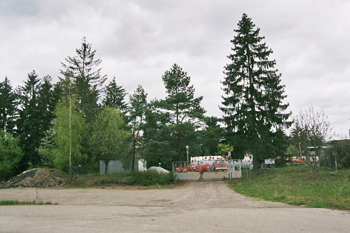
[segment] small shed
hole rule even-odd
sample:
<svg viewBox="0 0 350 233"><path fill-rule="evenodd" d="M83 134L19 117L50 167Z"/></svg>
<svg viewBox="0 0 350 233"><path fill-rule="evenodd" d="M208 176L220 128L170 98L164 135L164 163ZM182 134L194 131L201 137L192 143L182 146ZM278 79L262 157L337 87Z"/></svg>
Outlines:
<svg viewBox="0 0 350 233"><path fill-rule="evenodd" d="M124 168L123 163L121 160L111 160L108 164L107 170L107 174L110 174L114 172L124 172L131 171L131 167L129 168ZM134 170L137 171L146 171L146 161L143 159L136 159L134 165ZM105 174L105 165L104 161L100 160L99 163L100 170L100 174L103 175Z"/></svg>

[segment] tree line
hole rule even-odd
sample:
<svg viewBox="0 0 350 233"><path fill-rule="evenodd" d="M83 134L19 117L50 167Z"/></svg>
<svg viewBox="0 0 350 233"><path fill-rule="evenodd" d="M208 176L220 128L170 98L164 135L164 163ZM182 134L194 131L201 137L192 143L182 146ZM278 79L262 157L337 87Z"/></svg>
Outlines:
<svg viewBox="0 0 350 233"><path fill-rule="evenodd" d="M83 38L80 48L76 49L74 56L68 56L61 64L59 82L53 83L49 75L40 78L34 70L29 73L23 85L14 89L7 76L0 86L0 178L4 179L32 167L42 166L58 168L73 174L77 166L90 166L97 169L97 160L103 160L106 164L113 159L118 159L131 168L137 158L144 158L149 166L160 164L169 170L173 161L186 160L186 146L189 146L191 155L202 156L226 153L230 149L234 158L242 158L245 153L253 154L257 162L265 158L287 156L287 148L292 142L285 132L292 125L291 112L285 112L289 105L285 102L285 86L281 84L281 75L275 67L276 62L269 59L272 52L263 41L265 37L259 36L260 30L245 13L235 29L236 36L231 41L233 46L228 57L229 61L224 68L224 78L222 82L223 97L220 107L223 114L222 118L205 115L206 111L201 105L204 96L196 97L190 76L176 63L161 76L167 94L165 98L148 100L147 93L140 84L133 93L128 94L122 86L118 85L115 77L106 85L107 76L102 74L101 59L96 58L96 50ZM295 141L299 131L307 132L307 127L299 124L292 129ZM324 143L325 137L320 136L320 142ZM295 147L298 151L306 148Z"/></svg>

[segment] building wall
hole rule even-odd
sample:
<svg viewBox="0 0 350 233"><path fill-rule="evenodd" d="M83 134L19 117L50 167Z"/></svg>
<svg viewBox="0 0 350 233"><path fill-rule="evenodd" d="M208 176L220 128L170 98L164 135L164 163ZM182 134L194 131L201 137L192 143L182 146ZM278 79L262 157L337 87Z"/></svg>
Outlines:
<svg viewBox="0 0 350 233"><path fill-rule="evenodd" d="M122 161L118 160L111 160L108 165L107 170L107 174L110 174L114 172L124 172L131 171L131 169L125 169L123 166L123 165ZM145 161L142 159L136 159L135 162L134 166L134 170L140 171L144 171L147 170L146 167L146 161ZM105 174L105 165L104 161L100 160L99 162L100 168L100 174L103 175Z"/></svg>

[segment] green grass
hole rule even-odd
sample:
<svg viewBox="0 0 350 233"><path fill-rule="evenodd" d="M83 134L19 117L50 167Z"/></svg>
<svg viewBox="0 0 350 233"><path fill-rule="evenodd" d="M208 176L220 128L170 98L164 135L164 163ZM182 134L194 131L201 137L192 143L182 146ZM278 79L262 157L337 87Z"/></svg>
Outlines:
<svg viewBox="0 0 350 233"><path fill-rule="evenodd" d="M67 179L66 184L67 188L101 188L103 189L109 186L126 185L135 185L146 186L149 188L159 188L162 186L170 187L174 182L172 173L164 174L160 174L156 171L133 171L135 172L112 173L113 174L104 175L96 174L78 175Z"/></svg>
<svg viewBox="0 0 350 233"><path fill-rule="evenodd" d="M0 206L3 205L54 205L50 202L45 202L45 203L33 201L29 202L27 201L5 200L0 200ZM56 205L57 205L57 203L53 204Z"/></svg>
<svg viewBox="0 0 350 233"><path fill-rule="evenodd" d="M330 169L318 168L316 172L316 177L311 177L311 168L307 167L288 167L286 168L276 168L265 170L261 170L257 173L250 171L243 171L242 178L229 181L231 187L238 193L248 196L264 200L281 202L293 205L303 205L311 207L324 208L332 208L337 209L350 210L350 170L338 170L338 173L332 175Z"/></svg>
<svg viewBox="0 0 350 233"><path fill-rule="evenodd" d="M173 175L172 173L162 174L158 173L157 171L149 170L144 172L136 171L130 173L130 177L127 180L127 184L132 185L152 186L167 185L171 184L174 182Z"/></svg>

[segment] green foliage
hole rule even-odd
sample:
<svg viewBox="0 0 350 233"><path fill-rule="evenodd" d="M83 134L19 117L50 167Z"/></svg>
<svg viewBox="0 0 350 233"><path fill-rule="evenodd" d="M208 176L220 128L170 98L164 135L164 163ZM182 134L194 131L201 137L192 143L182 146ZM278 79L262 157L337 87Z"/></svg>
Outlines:
<svg viewBox="0 0 350 233"><path fill-rule="evenodd" d="M72 57L68 56L69 57L65 59L65 63L61 63L64 70L61 70L61 74L66 77L67 75L72 77L71 81L72 89L70 90L75 97L79 109L82 110L84 118L85 118L88 124L92 122L96 113L98 112L98 105L97 103L100 92L99 87L103 85L107 78L106 75L101 75L101 68L98 68L102 61L99 59L95 59L96 50L92 50L91 44L87 43L84 36L80 49L76 49L76 56ZM64 82L64 79L61 79L61 82ZM69 93L64 93L67 95Z"/></svg>
<svg viewBox="0 0 350 233"><path fill-rule="evenodd" d="M217 154L217 147L218 149L220 139L222 139L224 135L224 130L220 127L219 123L219 119L216 117L205 117L204 120L204 128L200 130L197 130L199 138L198 144L201 146L200 151L201 149L200 155L202 156L206 155L208 156Z"/></svg>
<svg viewBox="0 0 350 233"><path fill-rule="evenodd" d="M227 155L229 151L233 151L233 147L231 145L222 143L219 143L217 147L217 153L214 154L221 155Z"/></svg>
<svg viewBox="0 0 350 233"><path fill-rule="evenodd" d="M82 175L72 176L67 179L66 182L67 187L72 188L82 188L101 187L108 186L121 185L125 185L127 178L128 176L129 178L129 173L123 172L121 173L113 173L105 175L101 175L98 173L91 173L84 175Z"/></svg>
<svg viewBox="0 0 350 233"><path fill-rule="evenodd" d="M41 140L44 136L45 132L52 126L52 121L54 117L54 113L53 112L60 97L60 93L54 87L51 82L51 76L45 76L41 81L35 71L28 74L28 78L24 86L19 89L20 105L19 118L17 121L17 132L21 140L21 145L25 153L22 161L21 162L21 171L27 169L31 163L33 167L41 165L40 157L38 154L38 150Z"/></svg>
<svg viewBox="0 0 350 233"><path fill-rule="evenodd" d="M129 116L128 114L128 119L130 126L131 124L132 138L132 161L131 165L135 163L136 156L138 155L138 157L142 158L141 154L143 150L142 137L142 128L145 122L145 117L146 111L148 107L147 100L147 93L146 93L141 85L139 85L135 91L134 94L129 96L130 102L130 106L128 110ZM134 170L134 166L132 166L132 170Z"/></svg>
<svg viewBox="0 0 350 233"><path fill-rule="evenodd" d="M324 169L320 168L317 174L318 178L317 181L311 181L305 178L309 174L311 167L287 167L285 168L277 168L266 170L261 173L255 173L247 174L251 171L245 171L240 179L230 181L231 187L237 192L244 195L270 201L276 201L294 205L304 205L319 208L333 208L350 210L350 185L349 181L350 175L350 170L338 170L338 173L331 173L329 169Z"/></svg>
<svg viewBox="0 0 350 233"><path fill-rule="evenodd" d="M160 174L156 171L135 171L131 172L112 173L107 175L93 174L89 174L81 176L81 175L70 177L66 180L67 187L72 188L84 188L99 187L104 188L108 186L124 185L128 184L129 185L135 185L148 186L148 187L157 185L166 185L173 184L174 182L172 173L165 174L165 173Z"/></svg>
<svg viewBox="0 0 350 233"><path fill-rule="evenodd" d="M173 183L174 179L172 173L160 173L156 171L150 170L146 171L135 171L130 174L130 176L127 181L127 184L132 185L140 185L144 186L159 185L165 185Z"/></svg>
<svg viewBox="0 0 350 233"><path fill-rule="evenodd" d="M237 34L231 42L233 43L232 53L227 57L232 61L225 66L225 78L223 82L222 81L224 94L221 109L224 114L224 119L227 133L226 138L234 147L234 153L242 155L247 152L254 154L254 158L261 159L270 157L271 153L276 153L273 139L273 135L279 127L288 126L287 119L291 113L283 113L289 105L282 103L286 96L284 93L284 85L281 84L281 75L275 67L276 62L268 59L272 52L263 41L264 37L259 36L260 28L255 29L255 25L247 15L243 14L242 18L238 24L238 29L234 30Z"/></svg>
<svg viewBox="0 0 350 233"><path fill-rule="evenodd" d="M12 90L12 87L8 78L6 76L4 82L0 82L0 129L6 130L6 132L14 133L15 124L17 109L17 97L16 93Z"/></svg>
<svg viewBox="0 0 350 233"><path fill-rule="evenodd" d="M121 115L120 111L114 108L105 106L102 110L96 117L95 121L92 126L92 131L90 140L91 150L95 155L97 159L105 161L106 166L106 170L108 164L110 160L115 160L122 159L124 154L128 149L128 141L130 138L130 133L125 130L125 125L122 114Z"/></svg>
<svg viewBox="0 0 350 233"><path fill-rule="evenodd" d="M54 132L53 138L54 144L52 151L52 155L54 167L60 169L64 171L69 171L69 161L71 156L71 164L75 165L83 163L87 156L82 153L82 142L86 127L85 121L83 117L81 112L76 111L75 103L74 99L70 100L66 97L63 97L61 102L57 106L55 112L56 117L53 128Z"/></svg>
<svg viewBox="0 0 350 233"><path fill-rule="evenodd" d="M55 135L55 132L52 126L51 128L46 131L44 137L41 139L39 148L38 149L38 153L41 159L41 165L45 167L48 167L53 168L54 166L54 159L53 150L55 147L54 139Z"/></svg>
<svg viewBox="0 0 350 233"><path fill-rule="evenodd" d="M14 175L17 167L23 155L22 149L20 147L19 142L19 138L14 137L11 133L3 131L4 130L0 129L0 180L5 180L9 178L13 175Z"/></svg>
<svg viewBox="0 0 350 233"><path fill-rule="evenodd" d="M345 139L343 140L333 141L331 144L333 148L332 149L332 155L334 160L338 162L338 167L350 168L350 140Z"/></svg>
<svg viewBox="0 0 350 233"><path fill-rule="evenodd" d="M299 156L299 153L297 148L293 145L289 145L286 151L287 158L288 157L295 157Z"/></svg>
<svg viewBox="0 0 350 233"><path fill-rule="evenodd" d="M47 202L43 203L44 202L28 201L20 201L14 200L16 201L12 200L0 200L0 206L7 205L49 205L53 204L51 202ZM57 203L54 204L57 205Z"/></svg>
<svg viewBox="0 0 350 233"><path fill-rule="evenodd" d="M146 113L146 123L144 126L144 136L146 145L145 156L149 165L158 165L158 163L166 164L166 168L170 169L172 164L168 161L178 161L185 158L186 154L186 145L199 144L196 130L203 125L203 120L205 111L200 105L203 97L194 98L194 93L195 89L190 83L190 77L178 65L174 64L170 70L165 72L162 78L168 95L162 100L154 100Z"/></svg>
<svg viewBox="0 0 350 233"><path fill-rule="evenodd" d="M309 156L309 151L307 147L314 147L316 154L316 156L320 156L320 148L325 145L326 142L332 138L332 132L328 118L323 111L317 112L314 109L312 105L305 109L300 109L299 114L295 117L291 135L293 144L299 150L299 154L303 156Z"/></svg>
<svg viewBox="0 0 350 233"><path fill-rule="evenodd" d="M115 76L112 81L106 86L106 95L104 101L103 99L103 104L106 106L115 108L123 112L125 111L127 107L125 101L124 103L124 98L126 94L125 90L122 86L118 86L115 80Z"/></svg>
<svg viewBox="0 0 350 233"><path fill-rule="evenodd" d="M20 142L24 152L24 156L21 162L21 166L20 170L24 170L28 168L29 164L31 164L35 166L39 164L39 157L37 151L38 146L39 148L40 139L44 132L40 131L41 122L41 117L39 111L38 104L40 85L40 80L37 74L33 70L28 76L24 86L19 89L20 106L19 117L16 123L17 125L17 133L20 137Z"/></svg>

